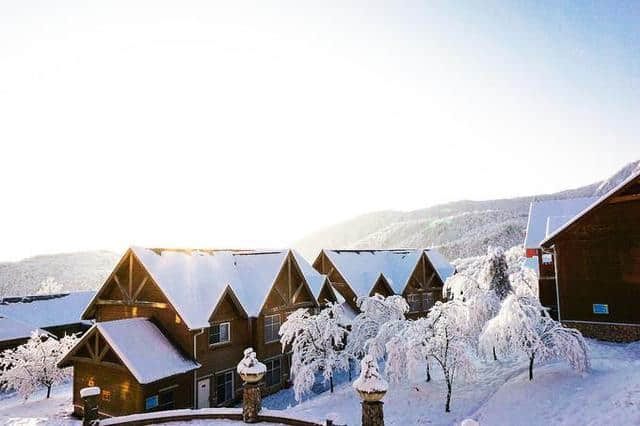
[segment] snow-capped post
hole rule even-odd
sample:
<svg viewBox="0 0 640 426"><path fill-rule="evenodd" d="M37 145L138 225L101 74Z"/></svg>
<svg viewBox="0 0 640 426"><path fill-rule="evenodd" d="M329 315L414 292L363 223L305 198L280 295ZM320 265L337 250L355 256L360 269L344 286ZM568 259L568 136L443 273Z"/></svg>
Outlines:
<svg viewBox="0 0 640 426"><path fill-rule="evenodd" d="M382 377L379 372L376 360L370 355L365 355L361 362L361 372L359 377L354 381L353 386L363 400L362 405L362 426L384 426L383 403L381 400L388 390L388 383Z"/></svg>
<svg viewBox="0 0 640 426"><path fill-rule="evenodd" d="M254 423L258 421L258 414L261 409L261 395L259 383L266 372L266 366L257 360L255 351L250 347L244 350L244 357L237 366L237 371L244 382L243 387L243 421L246 423Z"/></svg>
<svg viewBox="0 0 640 426"><path fill-rule="evenodd" d="M84 414L83 419L83 426L92 426L99 419L99 415L98 398L101 392L100 387L87 387L80 390L80 395L83 401L83 410Z"/></svg>

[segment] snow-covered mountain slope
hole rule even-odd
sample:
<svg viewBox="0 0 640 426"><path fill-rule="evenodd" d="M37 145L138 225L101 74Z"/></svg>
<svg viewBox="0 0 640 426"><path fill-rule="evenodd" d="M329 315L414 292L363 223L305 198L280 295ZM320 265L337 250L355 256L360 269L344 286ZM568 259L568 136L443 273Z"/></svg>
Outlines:
<svg viewBox="0 0 640 426"><path fill-rule="evenodd" d="M60 292L69 292L85 290L94 290L101 285L108 275L113 269L118 260L120 255L109 251L89 251L84 252L44 255L29 258L14 262L0 263L0 296L18 296L35 294L40 287L41 282L50 276L63 286Z"/></svg>
<svg viewBox="0 0 640 426"><path fill-rule="evenodd" d="M524 239L530 202L535 199L563 199L603 195L640 168L640 160L629 164L606 180L582 187L551 194L485 201L458 201L409 212L387 211L370 213L327 228L303 238L294 244L307 258L313 259L322 248L399 248L437 247L451 259L480 255L485 252L488 245L500 245L506 248L522 243Z"/></svg>

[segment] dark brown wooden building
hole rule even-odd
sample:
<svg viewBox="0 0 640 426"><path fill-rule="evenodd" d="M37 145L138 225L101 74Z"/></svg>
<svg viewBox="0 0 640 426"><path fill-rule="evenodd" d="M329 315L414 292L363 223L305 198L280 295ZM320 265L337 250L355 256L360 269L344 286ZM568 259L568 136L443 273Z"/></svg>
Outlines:
<svg viewBox="0 0 640 426"><path fill-rule="evenodd" d="M544 254L552 255L556 287L558 319L565 324L579 329L587 336L616 341L640 340L640 310L637 305L640 300L640 172L638 172L549 235L541 244Z"/></svg>
<svg viewBox="0 0 640 426"><path fill-rule="evenodd" d="M431 249L360 250L334 250L324 249L312 264L320 273L326 275L333 287L353 310L357 310L356 301L357 297L371 296L377 293L386 296L397 294L406 298L410 308L409 317L424 316L435 302L443 299L442 292L443 285L447 278L455 273L455 268L437 250Z"/></svg>
<svg viewBox="0 0 640 426"><path fill-rule="evenodd" d="M597 201L598 197L587 197L583 198L550 200L538 200L531 202L524 246L527 258L525 265L536 271L539 279L538 292L541 303L548 309L552 318L557 319L557 303L555 273L552 255L542 251L541 242L554 231L564 225L589 206Z"/></svg>
<svg viewBox="0 0 640 426"><path fill-rule="evenodd" d="M128 250L87 308L83 318L96 320L96 324L60 364L74 366L74 383L73 400L75 414L81 414L80 389L87 386L101 387L101 416L110 416L165 409L219 406L234 403L239 395L241 381L234 370L246 347L254 347L259 359L268 366L264 382L265 392L272 392L284 386L289 378L288 356L282 352L278 334L280 325L289 313L299 308L318 308L317 297L335 300L335 296L326 279L316 271L296 251L234 251L150 249L134 247Z"/></svg>

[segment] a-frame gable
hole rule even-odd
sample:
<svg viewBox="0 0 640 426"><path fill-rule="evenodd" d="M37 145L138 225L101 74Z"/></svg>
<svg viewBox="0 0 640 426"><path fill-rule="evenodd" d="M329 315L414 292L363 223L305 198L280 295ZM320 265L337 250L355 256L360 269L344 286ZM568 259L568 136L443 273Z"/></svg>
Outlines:
<svg viewBox="0 0 640 426"><path fill-rule="evenodd" d="M328 301L333 303L337 302L337 297L333 288L327 277L324 281L318 296L317 301L320 306L323 306L327 304Z"/></svg>
<svg viewBox="0 0 640 426"><path fill-rule="evenodd" d="M385 297L389 296L394 295L393 289L391 287L388 281L383 274L380 274L373 286L368 296L374 296L375 294L379 294Z"/></svg>
<svg viewBox="0 0 640 426"><path fill-rule="evenodd" d="M408 280L402 293L404 295L418 291L431 291L435 289L441 288L443 284L435 268L429 259L424 249L413 270L410 275Z"/></svg>
<svg viewBox="0 0 640 426"><path fill-rule="evenodd" d="M317 306L317 303L300 267L297 263L291 251L289 251L284 262L271 287L261 310L272 310L280 308L291 308L309 306Z"/></svg>
<svg viewBox="0 0 640 426"><path fill-rule="evenodd" d="M100 333L97 327L93 326L80 340L64 357L58 364L59 367L65 367L70 365L76 361L85 362L107 366L118 369L126 369L124 362L118 356L106 340Z"/></svg>
<svg viewBox="0 0 640 426"><path fill-rule="evenodd" d="M98 306L103 305L115 305L135 307L143 307L164 309L172 305L168 299L140 261L129 248L87 307L82 315L82 319L92 319Z"/></svg>
<svg viewBox="0 0 640 426"><path fill-rule="evenodd" d="M549 249L559 237L576 229L580 228L580 224L583 223L607 206L617 205L622 203L635 202L640 201L640 170L628 178L618 186L607 193L592 205L565 224L556 230L541 243L542 249Z"/></svg>
<svg viewBox="0 0 640 426"><path fill-rule="evenodd" d="M345 300L353 309L357 309L356 303L357 295L350 284L338 270L336 266L326 254L324 250L322 250L312 265L316 270L322 274L326 275L334 290L340 293Z"/></svg>
<svg viewBox="0 0 640 426"><path fill-rule="evenodd" d="M230 320L236 317L247 318L248 314L233 291L230 286L227 286L215 307L209 319L209 322L217 322L225 320Z"/></svg>

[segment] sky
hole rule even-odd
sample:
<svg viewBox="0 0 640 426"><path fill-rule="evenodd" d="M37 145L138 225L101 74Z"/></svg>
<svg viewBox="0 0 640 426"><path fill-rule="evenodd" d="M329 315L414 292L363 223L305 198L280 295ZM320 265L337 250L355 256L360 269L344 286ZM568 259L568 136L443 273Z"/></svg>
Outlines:
<svg viewBox="0 0 640 426"><path fill-rule="evenodd" d="M286 247L304 235L360 214L383 209L410 210L462 199L482 200L553 192L596 182L640 156L640 2L592 1L363 2L132 0L91 1L5 0L0 5L0 260L15 260L36 254L99 249L122 250L130 245L170 247Z"/></svg>

